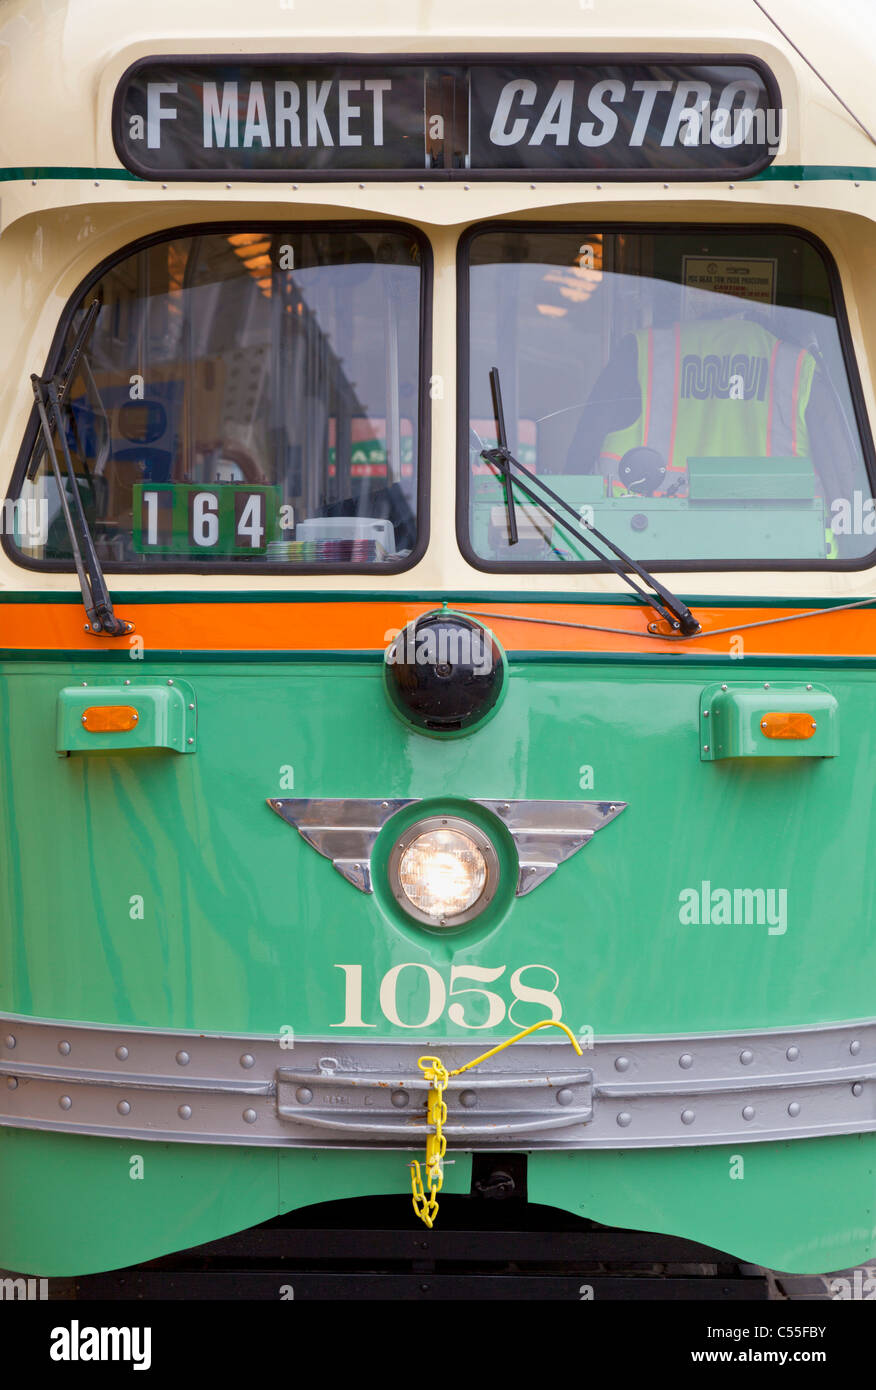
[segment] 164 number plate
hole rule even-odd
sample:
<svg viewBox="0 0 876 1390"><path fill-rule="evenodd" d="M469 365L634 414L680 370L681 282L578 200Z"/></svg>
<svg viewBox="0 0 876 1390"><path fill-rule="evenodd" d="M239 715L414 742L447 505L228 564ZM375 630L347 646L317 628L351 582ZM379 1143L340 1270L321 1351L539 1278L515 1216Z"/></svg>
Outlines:
<svg viewBox="0 0 876 1390"><path fill-rule="evenodd" d="M139 553L196 556L207 555L257 555L266 553L267 545L277 536L277 521L281 498L279 486L225 483L208 485L165 483L148 484L142 483L133 486L133 545Z"/></svg>

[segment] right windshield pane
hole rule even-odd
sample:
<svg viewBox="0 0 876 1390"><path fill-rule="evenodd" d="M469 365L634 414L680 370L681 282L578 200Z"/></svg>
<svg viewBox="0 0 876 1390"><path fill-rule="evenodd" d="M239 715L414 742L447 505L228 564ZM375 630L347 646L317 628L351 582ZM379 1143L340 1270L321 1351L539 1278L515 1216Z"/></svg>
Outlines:
<svg viewBox="0 0 876 1390"><path fill-rule="evenodd" d="M495 445L498 436L489 369L499 368L509 451L619 547L645 563L811 567L859 560L874 551L876 517L827 266L817 246L802 235L769 231L525 229L511 227L479 233L469 242L470 348L468 459L468 548L486 568L591 562L595 557L522 490L515 488L518 541L512 545L502 483L480 452Z"/></svg>

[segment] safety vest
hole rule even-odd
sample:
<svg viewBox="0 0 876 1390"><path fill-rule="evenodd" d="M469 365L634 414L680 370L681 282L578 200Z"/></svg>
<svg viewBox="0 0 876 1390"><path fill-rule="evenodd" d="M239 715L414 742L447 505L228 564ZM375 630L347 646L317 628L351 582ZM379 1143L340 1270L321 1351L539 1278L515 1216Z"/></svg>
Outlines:
<svg viewBox="0 0 876 1390"><path fill-rule="evenodd" d="M684 472L690 457L716 457L808 456L809 442L805 419L815 368L814 357L806 350L780 340L756 323L736 319L696 321L663 329L646 329L635 333L642 402L640 417L632 424L607 435L599 452L607 473L616 472L616 466L628 449L644 445L657 450L669 471Z"/></svg>

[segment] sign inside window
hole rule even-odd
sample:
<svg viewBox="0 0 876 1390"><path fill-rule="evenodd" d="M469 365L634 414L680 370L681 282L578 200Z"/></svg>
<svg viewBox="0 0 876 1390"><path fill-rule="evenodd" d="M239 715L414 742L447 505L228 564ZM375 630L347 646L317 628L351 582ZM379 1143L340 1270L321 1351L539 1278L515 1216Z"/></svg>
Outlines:
<svg viewBox="0 0 876 1390"><path fill-rule="evenodd" d="M781 134L780 98L773 76L755 59L611 58L519 60L511 55L449 63L367 58L338 62L287 57L140 60L125 72L116 94L113 116L115 148L124 165L146 179L277 179L302 176L343 179L371 172L386 177L480 177L649 178L672 176L684 179L742 177L759 172L778 151Z"/></svg>
<svg viewBox="0 0 876 1390"><path fill-rule="evenodd" d="M269 544L276 538L280 491L279 487L226 484L150 484L133 485L133 540L135 551L146 554L176 554L194 558L204 555L256 555L265 553Z"/></svg>

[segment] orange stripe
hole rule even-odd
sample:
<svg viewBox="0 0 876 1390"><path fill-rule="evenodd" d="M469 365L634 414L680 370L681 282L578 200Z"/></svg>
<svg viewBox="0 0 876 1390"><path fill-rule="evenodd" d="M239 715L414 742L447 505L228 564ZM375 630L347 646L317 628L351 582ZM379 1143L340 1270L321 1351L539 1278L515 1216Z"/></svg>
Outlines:
<svg viewBox="0 0 876 1390"><path fill-rule="evenodd" d="M799 389L799 383L803 360L807 350L802 349L799 353L796 361L792 394L792 455L796 456L798 452L797 447L797 420Z"/></svg>
<svg viewBox="0 0 876 1390"><path fill-rule="evenodd" d="M119 604L120 615L136 623L135 637L100 640L84 633L84 612L76 604L0 604L0 648L17 650L137 653L139 638L147 652L263 651L369 652L387 647L390 632L439 604L393 599L384 600L278 603L224 601L216 603ZM605 604L473 601L457 605L460 611L475 610L493 615L482 619L509 651L649 653L655 655L677 652L742 656L731 632L709 637L709 631L804 611L793 606L723 608L696 605L695 612L708 635L692 641L662 643L646 638L647 624L655 618L650 610ZM744 654L876 656L876 608L813 616L740 633ZM515 616L636 630L641 637L515 620ZM740 679L746 667L739 661Z"/></svg>
<svg viewBox="0 0 876 1390"><path fill-rule="evenodd" d="M647 445L649 432L652 395L653 367L653 331L650 326L647 331L647 385L644 415L643 445Z"/></svg>
<svg viewBox="0 0 876 1390"><path fill-rule="evenodd" d="M780 346L780 341L776 340L772 351L769 368L768 401L768 411L766 433L766 456L770 457L772 453L771 445L772 441L772 427L774 392L774 373L776 357Z"/></svg>

